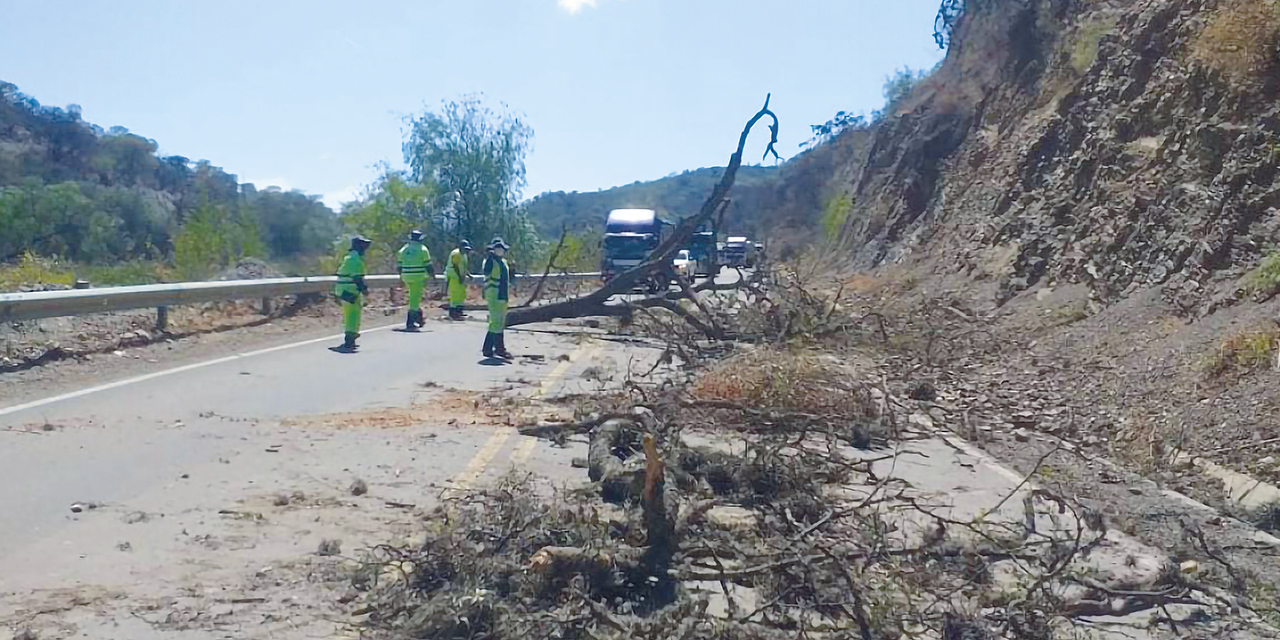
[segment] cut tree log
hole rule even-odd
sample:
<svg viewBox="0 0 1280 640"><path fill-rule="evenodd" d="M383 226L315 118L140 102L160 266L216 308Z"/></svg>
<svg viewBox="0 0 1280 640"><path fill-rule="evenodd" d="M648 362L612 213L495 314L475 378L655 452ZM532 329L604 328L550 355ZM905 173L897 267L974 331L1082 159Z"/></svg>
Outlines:
<svg viewBox="0 0 1280 640"><path fill-rule="evenodd" d="M588 476L591 481L601 483L601 495L604 500L616 503L638 499L643 488L645 469L636 464L627 464L617 452L627 452L627 459L635 449L636 439L639 432L639 425L630 419L616 418L605 421L594 431L588 451Z"/></svg>

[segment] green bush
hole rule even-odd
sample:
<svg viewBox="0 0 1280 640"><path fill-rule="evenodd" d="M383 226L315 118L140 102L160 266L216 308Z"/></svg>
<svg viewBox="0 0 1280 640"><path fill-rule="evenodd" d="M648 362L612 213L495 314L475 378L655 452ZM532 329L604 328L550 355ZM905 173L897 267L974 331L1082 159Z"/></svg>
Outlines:
<svg viewBox="0 0 1280 640"><path fill-rule="evenodd" d="M1255 269L1251 271L1244 277L1243 286L1248 293L1255 295L1271 295L1280 290L1280 250L1266 256Z"/></svg>
<svg viewBox="0 0 1280 640"><path fill-rule="evenodd" d="M1109 17L1097 17L1084 24L1078 32L1072 48L1070 62L1077 74L1083 74L1093 65L1099 51L1100 42L1103 37L1114 30L1118 22L1117 17L1111 16Z"/></svg>
<svg viewBox="0 0 1280 640"><path fill-rule="evenodd" d="M825 238L830 241L834 242L838 239L848 220L853 210L853 199L848 193L829 198L824 208L820 221L821 228Z"/></svg>
<svg viewBox="0 0 1280 640"><path fill-rule="evenodd" d="M185 280L203 280L230 264L244 257L265 257L266 249L260 230L254 222L244 216L228 212L225 208L204 204L188 219L174 240L174 264L179 276Z"/></svg>

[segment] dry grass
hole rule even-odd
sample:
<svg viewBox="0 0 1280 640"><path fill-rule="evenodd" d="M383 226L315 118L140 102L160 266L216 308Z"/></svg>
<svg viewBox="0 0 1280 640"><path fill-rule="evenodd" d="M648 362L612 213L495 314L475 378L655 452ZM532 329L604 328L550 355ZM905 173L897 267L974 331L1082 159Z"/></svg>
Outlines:
<svg viewBox="0 0 1280 640"><path fill-rule="evenodd" d="M1202 372L1211 377L1217 377L1233 371L1245 371L1272 365L1277 349L1280 345L1280 331L1276 327L1239 332L1224 339L1213 353L1206 357L1201 364Z"/></svg>
<svg viewBox="0 0 1280 640"><path fill-rule="evenodd" d="M15 264L0 265L0 291L16 290L19 286L35 286L70 287L75 281L75 273L65 265L54 259L42 257L27 251Z"/></svg>
<svg viewBox="0 0 1280 640"><path fill-rule="evenodd" d="M1212 13L1206 26L1191 47L1191 57L1238 85L1250 85L1265 77L1276 66L1277 46L1280 42L1280 0L1226 0Z"/></svg>
<svg viewBox="0 0 1280 640"><path fill-rule="evenodd" d="M1146 416L1131 414L1116 434L1112 444L1112 455L1145 473L1155 472L1164 469L1170 457L1169 452L1171 446L1164 426L1159 422ZM1182 449L1182 445L1175 440L1171 447L1176 451Z"/></svg>
<svg viewBox="0 0 1280 640"><path fill-rule="evenodd" d="M859 393L851 393L848 375L830 361L806 350L786 350L760 349L731 358L703 374L694 384L691 395L696 399L736 402L753 407L822 414L855 412L862 414L867 400Z"/></svg>

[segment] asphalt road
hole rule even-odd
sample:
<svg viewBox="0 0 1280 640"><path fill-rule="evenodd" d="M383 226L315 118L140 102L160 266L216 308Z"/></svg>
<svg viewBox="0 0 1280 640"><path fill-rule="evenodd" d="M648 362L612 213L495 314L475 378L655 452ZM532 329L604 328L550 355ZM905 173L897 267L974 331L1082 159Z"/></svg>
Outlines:
<svg viewBox="0 0 1280 640"><path fill-rule="evenodd" d="M0 558L0 622L14 629L31 624L90 638L332 637L337 630L329 614L333 602L291 585L314 580L295 559L313 557L321 540L342 540L346 553L416 533L443 490L491 483L509 470L535 473L558 483L582 481L584 474L570 463L586 449L579 443L564 449L515 433L516 410L484 410L473 392L502 390L509 395L532 397L591 391L606 385L596 371L622 379L624 367L645 371L659 351L561 332L552 324L508 333L509 348L520 357L504 367L482 358L483 314L465 323L430 323L426 332L411 334L376 327L365 332L357 355L330 352L336 338L303 340L165 369L163 363L146 373L0 408ZM916 454L877 464L881 476L894 475L943 502L956 517L972 517L994 507L1000 518L1021 519L1021 499L1004 499L1023 479L955 438L935 438L906 445ZM1096 566L1114 568L1129 556L1156 558L1160 555L1124 537L1098 559ZM357 478L367 482L369 493L355 497L347 487Z"/></svg>
<svg viewBox="0 0 1280 640"><path fill-rule="evenodd" d="M332 339L311 340L146 374L0 410L0 484L8 488L0 498L0 621L23 610L20 595L83 586L138 591L142 583L158 576L168 589L176 588L195 567L221 566L231 574L285 555L310 553L319 539L345 537L349 545L375 544L388 534L386 525L352 529L350 517L334 513L330 525L301 523L272 533L261 527L237 532L236 513L262 513L276 494L298 492L338 501L355 477L367 480L378 503L424 504L436 489L491 479L512 466L564 481L581 473L570 468L571 450L556 449L498 424L467 425L465 406L436 412L433 402L469 390L506 389L515 394L534 395L595 389L602 383L580 376L586 366L609 363L619 346L604 342L543 333L508 331L508 347L518 355L516 362L499 367L479 354L485 328L482 315L464 324L430 323L426 332L411 334L384 329L365 332L359 353L348 355L331 352ZM202 541L230 538L245 548L232 559L190 545L203 535ZM386 416L411 405L418 409L406 419L389 421ZM283 525L289 519L283 514L272 519Z"/></svg>
<svg viewBox="0 0 1280 640"><path fill-rule="evenodd" d="M230 496L214 489L245 475L241 465L220 462L237 458L261 458L266 446L294 435L280 423L299 416L349 413L428 402L439 387L476 390L515 385L528 385L531 395L585 388L597 383L580 380L581 371L595 364L624 361L621 345L601 342L585 345L578 339L550 333L509 331L508 344L515 354L540 355L541 359L519 357L511 365L499 366L479 354L485 331L482 312L463 324L431 322L422 333L411 334L376 326L363 334L359 354L338 354L329 350L337 337L282 344L242 354L230 354L165 370L162 362L151 372L0 407L0 485L16 489L0 493L0 565L13 568L38 545L69 536L68 548L85 529L70 506L78 502L141 508L137 503L156 489L180 479L213 478L215 483L188 482L165 491L166 498L151 506L160 510L174 508L174 495L193 505L212 497L225 502ZM475 473L475 458L490 441L492 430L476 429L458 433L424 452L426 474L419 479L436 484ZM0 592L11 586L51 586L38 580L31 584L14 571L0 571ZM359 453L345 457L343 469L359 469L368 456ZM274 474L287 476L295 470L287 465L255 482L271 484ZM733 282L737 273L726 269L717 280ZM514 442L503 442L506 448L489 456L514 452ZM548 467L568 477L568 464ZM290 458L283 450L266 459ZM184 484L205 488L194 491L182 489Z"/></svg>

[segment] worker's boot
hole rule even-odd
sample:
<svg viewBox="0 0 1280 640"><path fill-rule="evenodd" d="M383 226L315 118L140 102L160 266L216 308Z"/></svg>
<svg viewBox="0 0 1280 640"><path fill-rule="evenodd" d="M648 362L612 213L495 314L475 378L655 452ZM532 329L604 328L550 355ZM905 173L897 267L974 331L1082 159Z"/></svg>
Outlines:
<svg viewBox="0 0 1280 640"><path fill-rule="evenodd" d="M359 334L349 332L344 334L344 342L338 349L343 352L352 353L357 350L356 339Z"/></svg>
<svg viewBox="0 0 1280 640"><path fill-rule="evenodd" d="M485 339L482 352L485 358L492 358L494 354L495 334L491 333L486 333Z"/></svg>
<svg viewBox="0 0 1280 640"><path fill-rule="evenodd" d="M449 309L449 317L451 320L458 321L463 320L463 315L461 306L451 306Z"/></svg>
<svg viewBox="0 0 1280 640"><path fill-rule="evenodd" d="M495 334L495 346L494 353L499 357L505 360L513 360L514 356L506 350L505 346L504 333Z"/></svg>
<svg viewBox="0 0 1280 640"><path fill-rule="evenodd" d="M419 327L425 327L425 312L420 309L416 311L417 318L417 322Z"/></svg>
<svg viewBox="0 0 1280 640"><path fill-rule="evenodd" d="M409 310L406 315L405 330L408 331L413 331L417 329L415 313L413 310Z"/></svg>

